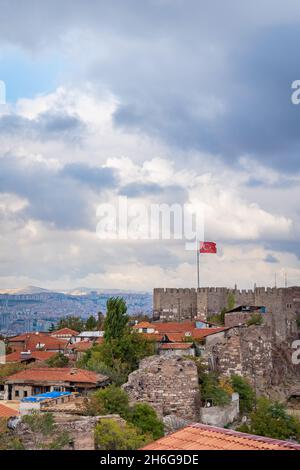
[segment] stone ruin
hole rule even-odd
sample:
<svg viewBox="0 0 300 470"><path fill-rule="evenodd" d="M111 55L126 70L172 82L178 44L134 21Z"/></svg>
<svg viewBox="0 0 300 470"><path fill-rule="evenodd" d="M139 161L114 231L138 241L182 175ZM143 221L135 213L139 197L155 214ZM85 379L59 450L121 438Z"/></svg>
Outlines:
<svg viewBox="0 0 300 470"><path fill-rule="evenodd" d="M63 450L95 450L94 433L95 426L102 419L111 419L124 425L125 421L118 415L92 416L81 416L63 413L53 413L54 420L57 427L58 431L65 431L69 433L70 438L70 442ZM16 419L14 418L15 423L13 426L13 432L16 437L20 437L27 451L29 450L35 449L34 442L35 441L33 433L26 424L22 422L20 418ZM45 444L47 444L47 437L45 440ZM11 428L10 424L7 425Z"/></svg>
<svg viewBox="0 0 300 470"><path fill-rule="evenodd" d="M168 415L175 415L186 420L197 421L199 417L200 397L197 368L193 361L176 356L171 357L157 356L152 356L141 360L139 369L131 373L128 378L128 382L121 387L128 393L131 403L142 402L150 404L156 411L161 418Z"/></svg>

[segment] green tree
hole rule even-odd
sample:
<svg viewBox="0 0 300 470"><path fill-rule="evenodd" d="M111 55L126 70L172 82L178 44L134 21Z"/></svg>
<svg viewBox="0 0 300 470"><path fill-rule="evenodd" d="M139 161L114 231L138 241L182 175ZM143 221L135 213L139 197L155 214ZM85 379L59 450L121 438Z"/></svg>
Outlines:
<svg viewBox="0 0 300 470"><path fill-rule="evenodd" d="M86 352L83 357L78 363L79 367L87 368L109 376L115 384L120 385L126 381L129 373L137 368L140 360L145 357L154 354L154 344L148 341L140 334L128 331L123 336L118 339L109 341L105 340L102 344L95 346Z"/></svg>
<svg viewBox="0 0 300 470"><path fill-rule="evenodd" d="M119 387L111 385L103 389L100 389L93 393L87 406L87 414L97 415L114 414L119 414L122 418L127 419L129 412L129 401L127 393Z"/></svg>
<svg viewBox="0 0 300 470"><path fill-rule="evenodd" d="M225 389L221 387L217 373L211 372L207 372L209 373L204 373L200 379L201 395L202 400L212 400L213 406L224 406L230 403L231 399L230 395Z"/></svg>
<svg viewBox="0 0 300 470"><path fill-rule="evenodd" d="M84 322L80 317L76 316L68 316L60 319L57 325L56 329L69 328L79 332L83 331L85 327L85 323Z"/></svg>
<svg viewBox="0 0 300 470"><path fill-rule="evenodd" d="M235 297L233 293L234 292L230 292L228 295L227 300L227 310L232 310L235 306Z"/></svg>
<svg viewBox="0 0 300 470"><path fill-rule="evenodd" d="M63 353L59 352L60 353L57 353L46 361L46 362L49 367L54 367L61 368L65 367L69 364L69 360Z"/></svg>
<svg viewBox="0 0 300 470"><path fill-rule="evenodd" d="M140 432L136 427L129 423L123 424L111 419L102 419L95 428L95 445L97 450L135 450L140 448L152 439L150 438L140 433Z"/></svg>
<svg viewBox="0 0 300 470"><path fill-rule="evenodd" d="M254 406L255 402L255 393L249 382L245 378L238 375L231 375L231 383L233 390L239 394L239 404L241 413L247 413L251 412Z"/></svg>
<svg viewBox="0 0 300 470"><path fill-rule="evenodd" d="M286 440L292 439L298 441L300 440L300 421L287 413L284 405L277 402L273 402L265 398L259 398L256 409L250 415L250 424L244 424L238 428L239 431L272 438Z"/></svg>
<svg viewBox="0 0 300 470"><path fill-rule="evenodd" d="M101 331L104 327L105 316L104 315L100 310L97 315L97 326L98 330L100 330Z"/></svg>
<svg viewBox="0 0 300 470"><path fill-rule="evenodd" d="M104 338L109 341L114 339L118 339L124 335L128 323L129 317L126 313L127 311L127 307L125 302L123 298L117 297L113 297L107 300L107 308L106 317L104 323L104 331L105 329Z"/></svg>
<svg viewBox="0 0 300 470"><path fill-rule="evenodd" d="M145 403L137 403L131 408L129 416L129 421L136 427L144 434L148 435L152 435L152 440L158 439L164 435L164 428L163 423L158 417L155 411L149 404Z"/></svg>
<svg viewBox="0 0 300 470"><path fill-rule="evenodd" d="M50 413L41 413L33 412L22 417L22 422L27 425L32 434L34 450L43 449L47 449L58 450L63 448L70 442L70 437L68 433L64 431L59 431L57 426L54 421L53 415Z"/></svg>
<svg viewBox="0 0 300 470"><path fill-rule="evenodd" d="M85 324L85 329L89 331L93 331L96 330L97 326L97 321L96 319L92 314L87 320Z"/></svg>
<svg viewBox="0 0 300 470"><path fill-rule="evenodd" d="M247 326L255 325L259 326L262 325L263 321L263 318L261 314L259 313L253 313L250 318L249 318L247 322Z"/></svg>

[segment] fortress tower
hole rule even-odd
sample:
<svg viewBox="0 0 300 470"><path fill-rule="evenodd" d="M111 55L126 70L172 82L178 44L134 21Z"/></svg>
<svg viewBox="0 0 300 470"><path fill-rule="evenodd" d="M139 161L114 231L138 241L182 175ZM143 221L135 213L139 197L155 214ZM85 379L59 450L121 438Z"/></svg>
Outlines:
<svg viewBox="0 0 300 470"><path fill-rule="evenodd" d="M232 293L235 299L235 305L266 306L266 322L272 326L275 336L285 340L290 337L295 337L297 330L296 320L300 315L300 287L274 288L257 287L253 290L243 290L224 288L208 288L193 289L195 288L155 288L153 292L153 320L172 321L192 320L196 318L207 319L213 315L219 313L222 309L227 307L228 295Z"/></svg>

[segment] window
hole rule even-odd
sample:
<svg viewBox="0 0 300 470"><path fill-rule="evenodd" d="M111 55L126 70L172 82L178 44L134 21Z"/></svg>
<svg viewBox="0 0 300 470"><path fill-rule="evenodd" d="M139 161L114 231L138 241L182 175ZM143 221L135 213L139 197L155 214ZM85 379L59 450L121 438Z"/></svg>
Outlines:
<svg viewBox="0 0 300 470"><path fill-rule="evenodd" d="M23 394L24 398L28 396L28 392L26 391L25 390Z"/></svg>
<svg viewBox="0 0 300 470"><path fill-rule="evenodd" d="M15 390L15 397L19 397L19 390Z"/></svg>

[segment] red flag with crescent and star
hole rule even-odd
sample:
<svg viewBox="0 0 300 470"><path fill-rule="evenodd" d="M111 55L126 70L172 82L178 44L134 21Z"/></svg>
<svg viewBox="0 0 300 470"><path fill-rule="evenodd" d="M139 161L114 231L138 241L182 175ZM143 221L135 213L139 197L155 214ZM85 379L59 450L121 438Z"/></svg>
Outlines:
<svg viewBox="0 0 300 470"><path fill-rule="evenodd" d="M217 247L215 242L202 242L204 241L200 242L200 253L215 254L217 253Z"/></svg>

